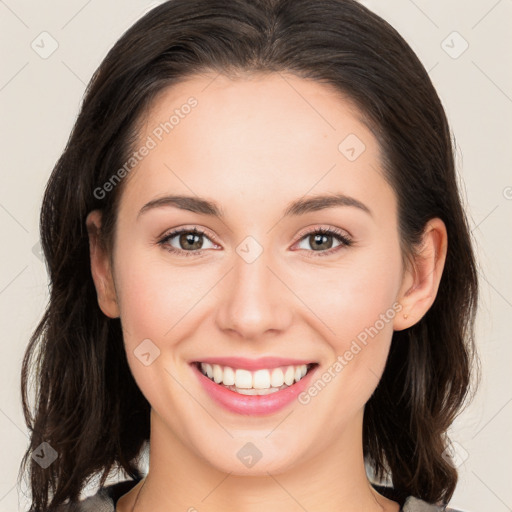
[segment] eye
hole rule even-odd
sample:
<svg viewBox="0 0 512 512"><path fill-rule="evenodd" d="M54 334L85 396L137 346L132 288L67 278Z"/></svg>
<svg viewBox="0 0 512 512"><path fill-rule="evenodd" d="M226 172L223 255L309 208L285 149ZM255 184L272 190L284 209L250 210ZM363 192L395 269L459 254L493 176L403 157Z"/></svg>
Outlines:
<svg viewBox="0 0 512 512"><path fill-rule="evenodd" d="M313 248L312 251L307 251L314 254L307 255L313 257L322 256L326 256L338 251L342 248L351 246L353 242L346 234L335 228L317 228L302 236L300 243L308 245ZM337 240L340 244L333 246L333 239ZM304 249L304 247L299 247L300 249Z"/></svg>
<svg viewBox="0 0 512 512"><path fill-rule="evenodd" d="M213 247L204 247L203 239L209 240L205 232L195 227L193 229L185 228L174 230L166 234L158 243L171 253L175 253L182 254L186 256L201 255L204 249L215 248L216 244L210 241Z"/></svg>
<svg viewBox="0 0 512 512"><path fill-rule="evenodd" d="M193 229L187 228L182 228L174 230L166 234L158 243L171 253L187 256L202 256L205 249L220 247L216 243L212 242L205 232L195 226ZM324 256L329 255L345 247L351 246L353 242L346 234L335 228L317 228L302 235L299 244L306 244L313 248L312 251L300 246L299 249L306 249L310 257ZM212 247L204 247L204 239L209 241ZM338 245L333 245L333 239L338 240Z"/></svg>

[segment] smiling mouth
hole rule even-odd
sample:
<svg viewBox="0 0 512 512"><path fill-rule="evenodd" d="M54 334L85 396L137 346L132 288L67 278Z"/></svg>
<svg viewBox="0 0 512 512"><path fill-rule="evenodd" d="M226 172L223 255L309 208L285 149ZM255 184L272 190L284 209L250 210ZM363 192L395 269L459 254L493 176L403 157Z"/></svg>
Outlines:
<svg viewBox="0 0 512 512"><path fill-rule="evenodd" d="M215 364L197 362L192 363L197 367L200 372L215 383L230 390L243 395L266 395L274 393L293 386L308 374L319 363L313 363L298 365L289 365L266 369L260 369L253 371Z"/></svg>

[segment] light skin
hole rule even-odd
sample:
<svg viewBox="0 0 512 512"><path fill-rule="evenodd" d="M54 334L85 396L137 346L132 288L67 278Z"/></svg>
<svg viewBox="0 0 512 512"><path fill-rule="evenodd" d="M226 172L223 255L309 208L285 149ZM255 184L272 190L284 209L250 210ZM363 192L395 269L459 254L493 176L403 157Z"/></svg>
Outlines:
<svg viewBox="0 0 512 512"><path fill-rule="evenodd" d="M398 512L398 504L378 494L367 481L362 452L362 423L364 406L377 385L385 365L393 331L413 326L429 309L436 296L446 256L447 232L441 219L432 219L425 228L420 254L403 266L399 242L396 194L383 177L378 143L352 104L326 85L285 74L242 76L236 79L206 74L171 87L155 100L141 128L138 148L159 124L193 95L199 104L163 137L127 178L120 203L113 251L110 256L97 241L102 214L95 210L88 215L92 272L101 309L108 317L121 319L128 362L138 385L151 405L150 468L134 512L186 511L213 512L343 511ZM348 350L358 335L396 304L402 308L307 406L296 401L279 412L259 417L240 415L223 409L206 394L188 363L202 358L238 355L250 358L277 356L304 359L319 363L319 375ZM361 201L371 212L347 204L294 216L284 216L285 207L297 199L337 192ZM159 241L174 227L203 229L203 255L171 254ZM202 197L217 203L224 213L223 219L167 205L140 211L149 201L172 194ZM320 228L336 228L353 241L346 247L334 236L327 236L325 247L317 251L309 234ZM248 235L254 238L264 251L254 262L248 264L235 250ZM248 441L256 445L263 457L251 469L243 466L236 454ZM351 133L365 144L365 150L351 162L338 146ZM133 352L147 338L160 349L160 355L146 367ZM131 512L140 484L118 500L117 511ZM177 235L166 244L193 253Z"/></svg>

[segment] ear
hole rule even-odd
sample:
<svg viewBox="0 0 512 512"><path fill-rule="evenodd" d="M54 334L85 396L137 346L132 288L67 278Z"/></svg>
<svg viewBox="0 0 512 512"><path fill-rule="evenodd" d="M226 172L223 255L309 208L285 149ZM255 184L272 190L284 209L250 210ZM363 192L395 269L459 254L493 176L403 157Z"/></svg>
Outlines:
<svg viewBox="0 0 512 512"><path fill-rule="evenodd" d="M397 300L402 306L401 314L395 316L394 323L394 330L403 330L417 323L426 313L434 302L439 287L446 258L448 242L447 232L444 222L438 218L434 218L427 223L422 236L422 241L416 255L412 256L408 266L405 270L399 294Z"/></svg>
<svg viewBox="0 0 512 512"><path fill-rule="evenodd" d="M97 293L98 303L103 313L110 318L116 318L120 316L115 289L110 258L101 241L101 221L102 219L100 210L94 210L89 213L86 219L86 224L89 237L91 272Z"/></svg>

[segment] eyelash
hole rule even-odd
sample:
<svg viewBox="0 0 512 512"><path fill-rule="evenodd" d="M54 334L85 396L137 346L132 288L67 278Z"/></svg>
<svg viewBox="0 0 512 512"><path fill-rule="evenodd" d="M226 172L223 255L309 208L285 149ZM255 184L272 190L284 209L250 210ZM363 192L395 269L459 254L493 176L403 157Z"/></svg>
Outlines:
<svg viewBox="0 0 512 512"><path fill-rule="evenodd" d="M203 236L210 239L212 242L217 243L215 237L207 235L206 232L196 227L192 229L188 228L183 228L172 231L167 234L161 239L157 243L171 253L182 255L183 252L185 257L196 256L202 256L207 249L203 249L188 251L177 249L167 244L167 242L176 236L185 233L190 233ZM314 253L314 254L307 257L321 257L330 255L345 247L349 247L353 244L353 240L336 228L316 228L301 235L299 242L308 236L316 234L326 235L330 235L336 238L342 244L324 251L306 251Z"/></svg>

